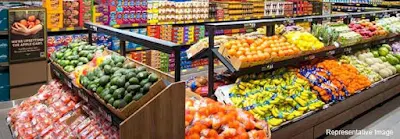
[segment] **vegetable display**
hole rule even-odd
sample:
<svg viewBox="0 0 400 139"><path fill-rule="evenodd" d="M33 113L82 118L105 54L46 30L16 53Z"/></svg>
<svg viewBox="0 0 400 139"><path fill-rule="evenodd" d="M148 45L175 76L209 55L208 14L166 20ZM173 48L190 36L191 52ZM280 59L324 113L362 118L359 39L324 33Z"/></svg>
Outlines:
<svg viewBox="0 0 400 139"><path fill-rule="evenodd" d="M368 79L372 82L377 82L383 79L382 78L377 72L376 72L367 64L364 62L357 59L357 57L352 55L348 56L343 55L340 59L340 62L346 64L350 64L356 68L360 74L364 75L364 76L368 77Z"/></svg>
<svg viewBox="0 0 400 139"><path fill-rule="evenodd" d="M371 22L364 20L362 20L357 23L350 23L349 26L351 30L360 34L363 38L364 39L368 39L374 36L385 36L389 33L383 29L383 27L376 25L375 22Z"/></svg>
<svg viewBox="0 0 400 139"><path fill-rule="evenodd" d="M51 55L52 60L54 61L62 67L66 72L70 72L74 71L77 66L79 66L83 65L87 63L93 59L96 52L102 52L103 50L103 46L94 46L90 45L86 42L72 42L66 47L62 47Z"/></svg>
<svg viewBox="0 0 400 139"><path fill-rule="evenodd" d="M124 108L128 104L133 101L138 101L142 97L149 91L151 86L160 78L154 73L150 73L144 66L137 67L134 63L125 61L125 57L117 55L107 55L104 59L100 65L92 70L86 71L79 79L80 83L87 89L97 93L101 98L111 105L116 108Z"/></svg>
<svg viewBox="0 0 400 139"><path fill-rule="evenodd" d="M233 106L223 105L211 99L207 98L201 99L187 98L185 104L185 124L186 128L185 133L185 138L191 139L210 138L218 139L227 138L235 138L246 139L250 138L265 139L271 138L268 125L265 121L255 119L250 113L242 110Z"/></svg>

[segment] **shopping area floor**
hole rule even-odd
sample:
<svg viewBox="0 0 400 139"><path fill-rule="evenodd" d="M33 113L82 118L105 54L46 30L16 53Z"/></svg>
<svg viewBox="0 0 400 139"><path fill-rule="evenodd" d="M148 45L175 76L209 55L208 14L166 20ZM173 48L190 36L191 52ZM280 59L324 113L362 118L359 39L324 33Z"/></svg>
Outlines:
<svg viewBox="0 0 400 139"><path fill-rule="evenodd" d="M387 101L380 106L376 107L362 115L356 119L352 123L348 123L344 125L337 129L350 129L379 130L392 130L394 134L391 136L332 136L326 136L320 138L333 139L348 139L346 138L355 139L400 139L400 95L398 95L393 98ZM11 139L10 133L5 121L9 108L20 102L9 103L0 103L0 139Z"/></svg>
<svg viewBox="0 0 400 139"><path fill-rule="evenodd" d="M378 130L393 131L393 135L389 136L380 136L376 135L372 136L365 136L361 135L357 136L326 136L321 138L332 139L348 139L346 138L355 139L400 139L400 95L398 95L393 98L385 102L381 105L374 108L355 119L352 123L348 123L338 128L338 130L344 129L342 130L358 129L369 130L373 131Z"/></svg>

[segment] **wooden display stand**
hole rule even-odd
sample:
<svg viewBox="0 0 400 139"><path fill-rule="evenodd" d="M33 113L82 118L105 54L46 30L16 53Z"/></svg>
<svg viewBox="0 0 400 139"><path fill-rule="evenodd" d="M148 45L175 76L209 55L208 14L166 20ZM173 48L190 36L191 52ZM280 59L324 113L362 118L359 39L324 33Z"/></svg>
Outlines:
<svg viewBox="0 0 400 139"><path fill-rule="evenodd" d="M180 139L184 138L185 134L185 127L184 123L185 113L185 105L180 105L185 103L185 86L184 82L176 82L178 83L173 83L144 105L132 115L123 121L120 125L120 135L121 139L162 139Z"/></svg>
<svg viewBox="0 0 400 139"><path fill-rule="evenodd" d="M158 82L164 86L156 86L156 91L159 87L163 87L157 93L146 101L141 101L144 103L137 104L138 108L132 109L128 112L126 117L121 117L116 113L121 113L123 112L118 112L113 108L108 107L109 104L101 103L99 99L95 99L93 95L89 95L89 92L85 89L76 87L76 85L72 84L73 80L67 76L71 73L66 73L62 68L52 61L50 68L52 73L52 76L58 78L68 86L75 92L82 92L77 94L89 103L94 101L98 101L98 107L103 107L103 110L107 110L109 115L115 115L111 117L120 117L120 121L113 125L119 126L120 139L130 139L134 138L140 139L155 138L160 139L165 138L169 139L184 138L185 134L185 126L184 122L185 114L185 82L171 82L175 79L169 75L162 72L137 61L130 59L127 60L141 66L145 66L147 70L157 74L157 75L163 79ZM109 55L115 52L106 50ZM87 100L88 97L94 98ZM113 118L111 118L114 124Z"/></svg>
<svg viewBox="0 0 400 139"><path fill-rule="evenodd" d="M347 122L352 120L357 116L363 113L385 101L394 96L400 93L400 76L396 76L372 87L346 99L343 101L333 105L310 116L296 122L283 127L271 133L274 138L297 138L302 139L317 138L325 135L326 129L334 129L339 126Z"/></svg>

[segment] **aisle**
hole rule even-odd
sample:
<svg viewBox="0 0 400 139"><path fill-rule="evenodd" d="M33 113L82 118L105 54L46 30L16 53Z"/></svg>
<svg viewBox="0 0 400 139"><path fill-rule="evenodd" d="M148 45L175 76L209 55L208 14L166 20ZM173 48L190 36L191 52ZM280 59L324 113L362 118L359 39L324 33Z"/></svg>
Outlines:
<svg viewBox="0 0 400 139"><path fill-rule="evenodd" d="M393 132L393 135L389 136L333 136L329 136L325 138L328 139L343 139L347 138L354 139L399 139L400 137L400 95L397 95L396 97L390 100L389 100L380 107L376 107L376 108L371 110L353 121L353 123L349 123L338 129L343 130L355 129L372 130L372 131L379 130L383 130Z"/></svg>

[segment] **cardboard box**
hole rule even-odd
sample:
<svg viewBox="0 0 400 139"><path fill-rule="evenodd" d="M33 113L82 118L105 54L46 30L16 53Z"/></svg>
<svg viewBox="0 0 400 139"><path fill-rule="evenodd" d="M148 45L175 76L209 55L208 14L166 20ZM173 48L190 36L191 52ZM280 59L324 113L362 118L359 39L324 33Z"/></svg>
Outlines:
<svg viewBox="0 0 400 139"><path fill-rule="evenodd" d="M10 90L10 99L13 100L23 98L29 97L37 93L38 89L44 84L46 83L40 83L38 84L30 85L18 87L12 88Z"/></svg>
<svg viewBox="0 0 400 139"><path fill-rule="evenodd" d="M41 82L43 82L47 81L47 61L45 60L43 61L39 61L31 62L16 64L10 64L9 69L10 67L10 85L11 87Z"/></svg>

